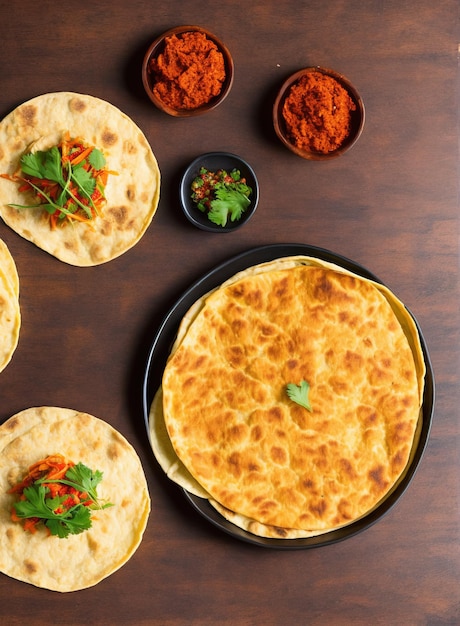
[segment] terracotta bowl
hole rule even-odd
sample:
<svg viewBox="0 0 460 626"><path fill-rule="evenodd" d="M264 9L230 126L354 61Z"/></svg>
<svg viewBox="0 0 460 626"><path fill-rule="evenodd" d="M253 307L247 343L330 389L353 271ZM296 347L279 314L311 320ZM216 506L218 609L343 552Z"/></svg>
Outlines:
<svg viewBox="0 0 460 626"><path fill-rule="evenodd" d="M165 32L155 40L149 47L145 54L142 66L142 79L145 90L149 98L156 107L162 111L174 117L185 117L194 116L206 113L214 109L222 103L229 93L232 86L234 74L234 66L232 57L229 51L222 41L208 31L198 26L190 26L186 25L173 28ZM178 36L187 32L196 32L201 33L216 44L223 56L225 66L226 76L219 94L211 99L207 104L194 109L178 109L172 108L159 99L153 92L153 87L155 83L155 78L149 68L150 60L158 56L164 49L166 37L174 35Z"/></svg>
<svg viewBox="0 0 460 626"><path fill-rule="evenodd" d="M248 222L255 213L259 198L259 187L255 172L249 164L239 156L226 152L210 152L202 155L193 160L191 164L186 168L182 176L180 186L180 203L185 216L195 227L209 232L222 233L233 232ZM201 167L213 172L223 169L229 172L234 169L238 169L252 191L249 197L250 204L237 221L228 220L225 226L215 224L208 218L206 213L201 212L191 197L191 184L198 175Z"/></svg>
<svg viewBox="0 0 460 626"><path fill-rule="evenodd" d="M319 67L309 67L298 71L289 77L282 85L275 100L273 108L273 123L275 131L278 137L285 146L295 154L305 159L312 160L329 160L344 154L354 145L360 136L364 127L365 115L364 105L361 97L349 80L342 75L332 70ZM295 145L288 133L283 115L283 107L285 100L289 93L291 87L300 79L307 74L313 72L318 72L331 77L337 81L348 93L357 108L351 112L351 126L349 134L338 148L326 153L301 148Z"/></svg>

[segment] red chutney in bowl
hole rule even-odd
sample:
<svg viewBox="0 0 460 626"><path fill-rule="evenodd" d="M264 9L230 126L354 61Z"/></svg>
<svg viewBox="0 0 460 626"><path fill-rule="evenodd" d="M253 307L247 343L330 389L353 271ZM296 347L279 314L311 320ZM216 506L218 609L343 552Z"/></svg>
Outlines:
<svg viewBox="0 0 460 626"><path fill-rule="evenodd" d="M171 109L196 109L208 103L221 92L226 76L225 61L222 53L216 44L203 33L196 31L191 31L166 37L163 51L156 57L150 58L149 69L154 78L153 94Z"/></svg>
<svg viewBox="0 0 460 626"><path fill-rule="evenodd" d="M291 140L299 149L314 150L320 153L327 153L335 150L340 147L347 138L351 127L351 112L356 110L356 106L346 89L334 78L319 71L305 74L292 86L284 102L282 113Z"/></svg>

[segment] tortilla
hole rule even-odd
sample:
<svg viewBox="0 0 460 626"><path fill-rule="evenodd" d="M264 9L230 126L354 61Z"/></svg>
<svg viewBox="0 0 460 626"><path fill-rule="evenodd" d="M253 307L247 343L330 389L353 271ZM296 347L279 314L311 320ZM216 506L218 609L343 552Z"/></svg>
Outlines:
<svg viewBox="0 0 460 626"><path fill-rule="evenodd" d="M85 413L59 407L34 407L16 414L0 426L0 571L12 577L39 587L61 592L69 592L93 586L123 566L132 556L141 542L150 512L150 499L144 473L138 456L134 449L122 435L105 421ZM10 513L15 497L7 493L8 489L21 480L31 464L44 457L57 452L76 463L81 462L92 469L103 471L103 478L97 489L100 499L110 502L115 506L93 513L92 527L83 533L62 539L47 535L43 528L33 534L25 532L20 524L11 520Z"/></svg>
<svg viewBox="0 0 460 626"><path fill-rule="evenodd" d="M14 260L10 252L8 247L4 241L0 239L0 266L1 270L5 276L11 287L15 296L19 298L19 277L16 265Z"/></svg>
<svg viewBox="0 0 460 626"><path fill-rule="evenodd" d="M21 318L19 300L19 279L15 263L6 244L0 238L0 372L8 365L14 353L18 343L21 322Z"/></svg>
<svg viewBox="0 0 460 626"><path fill-rule="evenodd" d="M287 538L317 534L346 525L367 514L393 490L405 472L417 439L425 370L417 328L403 304L385 287L318 259L295 257L249 268L197 302L185 317L163 376L161 408L157 398L151 407L150 426L152 447L163 468L182 462L183 468L175 472L185 489L187 484L206 492L210 501L226 518L256 534ZM286 384L303 380L311 384L312 413L289 400L285 392ZM161 424L161 410L175 461L166 445L157 445L164 437L156 426L158 416Z"/></svg>
<svg viewBox="0 0 460 626"><path fill-rule="evenodd" d="M12 175L19 169L21 156L29 151L46 150L59 143L64 133L68 131L72 137L80 137L86 145L100 148L106 159L106 166L110 173L105 191L107 202L100 217L95 218L91 225L77 221L52 230L43 210L12 208L9 204L37 204L32 194L19 192L17 184L0 177L0 217L18 234L65 263L77 266L93 266L107 262L123 254L139 241L150 224L157 208L160 190L160 173L156 159L144 134L130 118L110 103L92 96L69 92L57 92L41 95L20 105L0 122L0 173Z"/></svg>

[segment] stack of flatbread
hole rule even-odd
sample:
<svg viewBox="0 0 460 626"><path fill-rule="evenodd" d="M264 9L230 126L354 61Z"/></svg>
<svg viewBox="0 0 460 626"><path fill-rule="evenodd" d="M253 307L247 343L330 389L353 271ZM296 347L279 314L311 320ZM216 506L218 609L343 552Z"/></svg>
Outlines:
<svg viewBox="0 0 460 626"><path fill-rule="evenodd" d="M18 343L21 319L19 300L19 279L15 263L6 244L0 238L0 372L4 369L10 361Z"/></svg>
<svg viewBox="0 0 460 626"><path fill-rule="evenodd" d="M150 498L141 462L133 447L121 434L106 422L88 414L69 409L54 407L34 407L16 414L0 426L0 571L14 578L41 587L60 592L69 592L93 586L123 566L132 556L141 542L150 511ZM103 473L103 478L98 487L98 495L102 501L110 502L113 506L94 513L90 530L62 539L56 536L48 536L43 528L32 534L25 531L20 523L12 521L10 513L16 496L7 493L9 489L22 480L29 467L41 459L54 454L61 454L67 459Z"/></svg>
<svg viewBox="0 0 460 626"><path fill-rule="evenodd" d="M406 308L386 287L330 263L312 257L291 257L248 268L196 302L183 319L150 412L150 440L157 460L170 478L188 491L207 500L228 520L252 533L265 537L296 538L318 535L348 525L366 515L387 497L404 475L417 444L420 426L425 370L422 349L416 325ZM309 385L310 410L294 401L287 393L288 385L301 386L303 380Z"/></svg>
<svg viewBox="0 0 460 626"><path fill-rule="evenodd" d="M73 138L81 138L86 145L96 147L103 152L110 175L105 189L106 203L102 215L89 224L80 222L51 230L45 211L32 209L18 209L10 205L37 204L33 194L21 192L15 183L0 177L0 215L7 225L21 236L62 261L75 266L92 266L107 262L123 254L139 241L149 226L156 211L160 192L160 172L156 159L144 134L131 118L110 103L92 96L70 92L57 92L41 95L20 105L0 122L0 174L13 176L20 168L20 159L24 153L48 150L60 142L65 132Z"/></svg>

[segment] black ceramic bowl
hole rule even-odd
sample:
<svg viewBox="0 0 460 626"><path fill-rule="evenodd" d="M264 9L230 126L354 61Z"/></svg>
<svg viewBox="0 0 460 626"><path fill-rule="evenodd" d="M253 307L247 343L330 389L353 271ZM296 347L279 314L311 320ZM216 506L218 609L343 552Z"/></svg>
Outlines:
<svg viewBox="0 0 460 626"><path fill-rule="evenodd" d="M183 212L189 221L197 227L208 232L225 233L231 232L246 224L256 211L259 197L259 187L255 173L251 166L242 158L233 154L225 152L213 152L203 154L195 159L186 169L182 177L180 185L180 200ZM225 226L217 225L212 222L204 212L200 211L191 197L192 193L191 186L193 181L198 175L202 167L214 172L220 169L230 172L234 169L238 169L252 191L249 197L251 203L239 219L235 221L228 220Z"/></svg>
<svg viewBox="0 0 460 626"><path fill-rule="evenodd" d="M276 134L282 143L295 154L307 160L330 160L342 155L350 149L356 142L359 138L363 130L365 119L365 111L363 102L361 97L355 88L346 77L336 71L315 66L302 69L291 75L282 85L275 100L273 108L273 123ZM351 112L351 124L350 131L347 137L339 147L332 151L325 153L304 149L299 147L294 143L289 135L283 115L283 106L287 96L289 95L291 87L306 75L313 72L320 73L333 79L342 86L349 95L355 106L355 110Z"/></svg>

